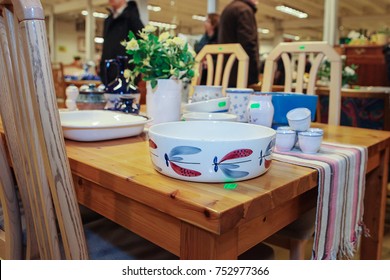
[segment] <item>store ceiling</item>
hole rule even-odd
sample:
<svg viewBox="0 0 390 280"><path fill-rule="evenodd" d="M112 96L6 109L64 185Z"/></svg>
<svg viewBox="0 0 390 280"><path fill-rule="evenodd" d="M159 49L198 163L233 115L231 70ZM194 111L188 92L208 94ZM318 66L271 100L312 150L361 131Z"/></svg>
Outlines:
<svg viewBox="0 0 390 280"><path fill-rule="evenodd" d="M258 27L271 30L268 34L260 34L260 39L273 39L275 32L275 26L279 26L284 33L298 36L303 40L322 40L324 6L324 0L259 0L257 16ZM339 30L341 36L347 35L350 30L367 30L368 33L390 27L390 0L339 0ZM203 23L199 21L192 19L192 15L207 15L207 0L149 0L148 4L162 7L160 12L149 12L149 20L167 23L175 23L178 27L177 32L188 34L199 34L203 33ZM52 6L55 14L64 19L71 20L81 16L80 11L86 7L86 1L74 0L42 0L46 13ZM309 14L308 19L300 19L285 14L275 10L275 5L283 4L303 11ZM91 0L97 11L105 12L107 6L108 0ZM220 14L223 9L231 0L217 0L217 9Z"/></svg>

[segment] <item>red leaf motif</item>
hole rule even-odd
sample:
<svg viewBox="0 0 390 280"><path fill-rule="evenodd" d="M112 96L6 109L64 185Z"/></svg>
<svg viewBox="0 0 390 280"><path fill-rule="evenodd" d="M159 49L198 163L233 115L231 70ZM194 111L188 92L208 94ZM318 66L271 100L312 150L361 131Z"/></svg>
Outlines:
<svg viewBox="0 0 390 280"><path fill-rule="evenodd" d="M171 168L172 166L173 171L182 176L191 177L196 177L201 175L201 173L197 171L189 169L184 168L179 166L172 162L170 162Z"/></svg>
<svg viewBox="0 0 390 280"><path fill-rule="evenodd" d="M156 149L157 147L156 143L150 139L149 140L149 147L153 149Z"/></svg>
<svg viewBox="0 0 390 280"><path fill-rule="evenodd" d="M270 166L272 162L272 160L269 160L265 159L265 167L267 170Z"/></svg>
<svg viewBox="0 0 390 280"><path fill-rule="evenodd" d="M224 162L224 161L234 159L246 157L251 155L254 152L250 149L239 149L228 153L221 159L219 163Z"/></svg>

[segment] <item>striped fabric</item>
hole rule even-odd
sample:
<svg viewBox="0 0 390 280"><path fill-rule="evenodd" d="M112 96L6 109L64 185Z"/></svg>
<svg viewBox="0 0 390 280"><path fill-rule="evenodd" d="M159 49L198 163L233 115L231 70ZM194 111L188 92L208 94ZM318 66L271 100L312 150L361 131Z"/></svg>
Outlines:
<svg viewBox="0 0 390 280"><path fill-rule="evenodd" d="M323 142L320 151L316 154L305 154L296 148L288 152L283 152L275 151L273 159L298 165L314 168L318 170L319 175L316 222L312 256L312 259L348 259L352 258L358 245L363 228L363 203L365 187L365 175L367 160L367 150L365 147L349 146Z"/></svg>

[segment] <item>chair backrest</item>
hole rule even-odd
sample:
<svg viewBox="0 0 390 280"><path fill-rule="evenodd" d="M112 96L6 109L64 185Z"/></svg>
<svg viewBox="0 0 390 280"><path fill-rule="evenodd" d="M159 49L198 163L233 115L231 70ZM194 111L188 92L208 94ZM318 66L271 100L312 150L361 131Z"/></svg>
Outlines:
<svg viewBox="0 0 390 280"><path fill-rule="evenodd" d="M15 185L9 163L7 157L5 146L1 137L0 138L0 195L1 209L0 213L1 217L0 240L0 259L21 259L23 254L21 218L18 199L16 192Z"/></svg>
<svg viewBox="0 0 390 280"><path fill-rule="evenodd" d="M233 66L236 61L238 62L237 82L236 87L239 88L247 88L248 72L249 58L245 51L240 44L208 44L210 45L205 45L195 58L195 69L199 71L199 76L192 79L192 85L199 85L201 78L203 66L204 62L207 66L207 77L206 84L211 85L222 86L224 92L228 85L230 74ZM214 55L217 58L214 60Z"/></svg>
<svg viewBox="0 0 390 280"><path fill-rule="evenodd" d="M21 193L26 215L29 211L32 218L41 259L59 259L64 257L62 251L67 259L86 259L88 256L84 232L74 188L69 164L66 154L54 87L43 9L39 0L0 0L0 78L2 82L1 93L0 112L16 178Z"/></svg>
<svg viewBox="0 0 390 280"><path fill-rule="evenodd" d="M62 63L60 62L54 62L51 64L52 68L54 85L57 98L57 104L65 104L66 96L65 91L66 93L66 88L64 72L64 67Z"/></svg>
<svg viewBox="0 0 390 280"><path fill-rule="evenodd" d="M341 86L342 64L340 55L326 42L318 41L320 42L303 42L281 43L271 51L266 59L265 64L261 92L271 92L274 81L277 60L281 57L284 66L285 76L284 92L293 92L293 71L294 69L292 60L294 55L298 56L297 62L296 83L295 92L304 92L304 79L306 60L307 55L312 54L314 57L309 74L309 80L307 84L306 93L314 96L316 87L317 73L322 61L325 57L330 63L331 69L329 89L330 88L328 123L330 124L339 125L340 121L341 99Z"/></svg>

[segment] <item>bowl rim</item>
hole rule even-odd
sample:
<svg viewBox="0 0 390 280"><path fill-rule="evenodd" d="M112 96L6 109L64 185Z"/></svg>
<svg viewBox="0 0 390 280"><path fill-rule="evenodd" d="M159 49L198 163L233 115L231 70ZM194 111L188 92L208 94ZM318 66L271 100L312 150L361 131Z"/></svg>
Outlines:
<svg viewBox="0 0 390 280"><path fill-rule="evenodd" d="M119 111L97 110L78 110L76 111L60 111L59 114L64 116L69 115L81 115L84 113L88 113L102 115L113 115L109 117L113 119L115 115L123 115L127 120L120 121L94 125L88 124L81 124L74 121L61 120L61 126L64 128L74 128L78 129L82 128L83 129L87 128L91 129L104 128L110 128L129 127L133 126L144 125L153 119L143 115L127 114Z"/></svg>
<svg viewBox="0 0 390 280"><path fill-rule="evenodd" d="M239 122L219 121L200 120L196 122L191 122L181 121L161 123L150 126L148 130L149 135L152 134L162 138L179 140L188 141L197 141L206 143L217 143L215 140L196 138L190 138L183 135L181 136L170 136L166 134L156 131L160 127L173 125L182 126L196 126L194 125L201 126L203 129L206 125L215 124L220 125L224 124L230 126L244 126L251 127L255 129L260 128L268 132L268 133L263 136L263 138L255 137L247 138L235 139L223 138L225 139L218 139L218 143L223 142L224 143L228 142L251 141L265 138L270 137L276 137L276 131L271 128L248 123Z"/></svg>
<svg viewBox="0 0 390 280"><path fill-rule="evenodd" d="M229 119L229 120L233 119L237 119L239 117L235 114L233 114L225 112L219 112L221 113L213 112L202 112L190 111L192 112L187 112L182 115L183 118L185 119L189 117L193 119L202 120L207 120L223 121L223 119ZM223 117L214 119L210 118L211 119L206 119L205 117L210 115L221 116ZM197 115L202 116L204 117L197 118L192 115Z"/></svg>
<svg viewBox="0 0 390 280"><path fill-rule="evenodd" d="M306 119L311 117L311 112L308 108L304 107L298 107L300 108L295 108L287 112L286 117L289 120L293 121L297 121L306 120ZM299 118L293 116L291 115L297 112L297 111L301 112L305 114L304 116Z"/></svg>

